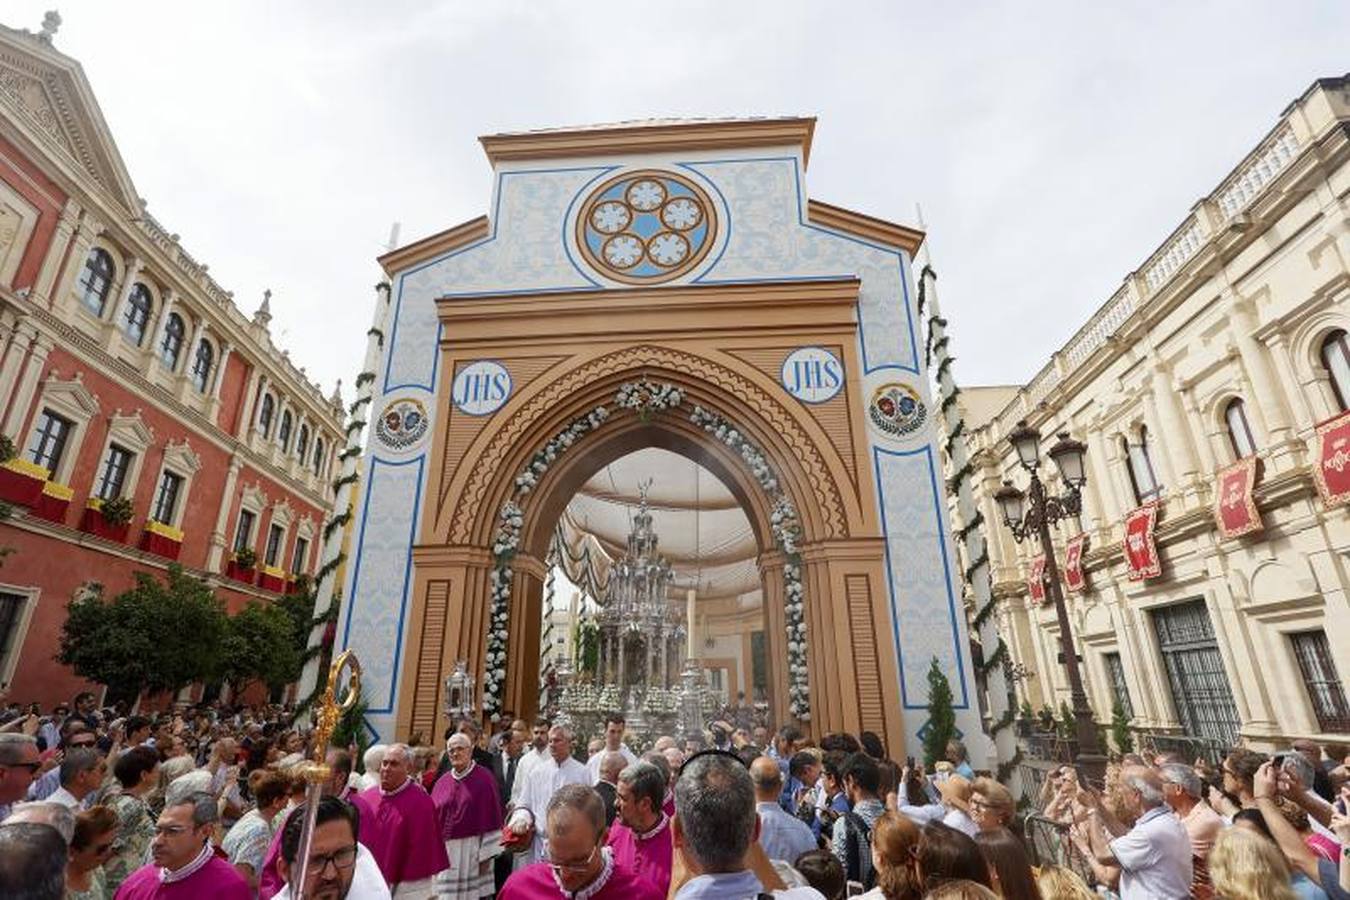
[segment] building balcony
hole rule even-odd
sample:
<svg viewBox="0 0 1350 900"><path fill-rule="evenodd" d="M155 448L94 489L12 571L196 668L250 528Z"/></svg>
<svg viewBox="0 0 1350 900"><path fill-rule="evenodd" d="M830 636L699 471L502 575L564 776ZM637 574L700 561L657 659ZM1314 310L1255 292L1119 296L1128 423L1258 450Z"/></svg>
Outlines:
<svg viewBox="0 0 1350 900"><path fill-rule="evenodd" d="M259 575L257 583L260 588L278 593L282 593L286 590L287 578L285 571L280 567L268 565L264 565Z"/></svg>
<svg viewBox="0 0 1350 900"><path fill-rule="evenodd" d="M254 585L257 579L257 572L253 565L243 567L237 559L232 557L226 564L224 572L225 577L238 582L250 585Z"/></svg>
<svg viewBox="0 0 1350 900"><path fill-rule="evenodd" d="M21 458L15 457L0 465L0 501L31 508L39 504L45 484L50 475L49 470Z"/></svg>
<svg viewBox="0 0 1350 900"><path fill-rule="evenodd" d="M141 549L172 560L178 560L181 551L184 534L181 529L153 520L147 520L139 545Z"/></svg>
<svg viewBox="0 0 1350 900"><path fill-rule="evenodd" d="M33 506L31 511L33 515L63 525L74 492L71 488L53 481L47 481L43 486L38 502Z"/></svg>
<svg viewBox="0 0 1350 900"><path fill-rule="evenodd" d="M80 531L117 543L127 543L130 527L130 522L115 524L108 521L105 517L102 510L103 502L100 498L90 498L87 502L79 527Z"/></svg>

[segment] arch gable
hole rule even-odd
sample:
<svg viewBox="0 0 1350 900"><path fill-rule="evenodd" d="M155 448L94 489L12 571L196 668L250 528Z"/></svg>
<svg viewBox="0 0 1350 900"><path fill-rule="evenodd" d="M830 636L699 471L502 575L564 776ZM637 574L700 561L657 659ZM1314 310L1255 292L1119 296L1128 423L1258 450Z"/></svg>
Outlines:
<svg viewBox="0 0 1350 900"><path fill-rule="evenodd" d="M643 377L675 384L688 392L687 408L697 404L720 413L746 431L774 461L790 495L795 497L808 540L845 537L850 533L850 517L858 515L855 499L840 486L847 483L846 470L827 436L813 422L788 409L748 376L710 358L668 348L640 345L603 355L566 372L519 401L520 405L497 429L484 433L468 455L475 459L453 504L449 503L454 484L446 484L442 489L440 514L432 541L456 544L485 543L494 527L498 507L510 494L514 477L538 448L571 420L601 404L610 404L619 383ZM658 416L688 421L686 408ZM689 439L699 430L691 425ZM660 427L673 430L673 422Z"/></svg>

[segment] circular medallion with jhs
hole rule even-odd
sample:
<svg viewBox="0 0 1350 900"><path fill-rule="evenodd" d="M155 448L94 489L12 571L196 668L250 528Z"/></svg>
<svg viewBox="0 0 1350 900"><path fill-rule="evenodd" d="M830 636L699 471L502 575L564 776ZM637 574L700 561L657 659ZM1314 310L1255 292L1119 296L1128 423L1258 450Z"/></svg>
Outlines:
<svg viewBox="0 0 1350 900"><path fill-rule="evenodd" d="M607 181L591 193L583 205L577 221L577 241L584 259L606 277L626 284L648 284L668 281L690 271L705 257L716 237L717 221L711 200L702 188L684 176L665 171L645 170L630 172Z"/></svg>

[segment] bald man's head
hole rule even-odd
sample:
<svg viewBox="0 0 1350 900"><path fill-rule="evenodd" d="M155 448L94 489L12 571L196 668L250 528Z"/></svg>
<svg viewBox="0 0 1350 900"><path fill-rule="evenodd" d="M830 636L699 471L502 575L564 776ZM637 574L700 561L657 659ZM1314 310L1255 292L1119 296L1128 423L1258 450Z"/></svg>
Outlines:
<svg viewBox="0 0 1350 900"><path fill-rule="evenodd" d="M620 752L605 752L600 762L600 780L615 785L620 772L627 766L627 759Z"/></svg>
<svg viewBox="0 0 1350 900"><path fill-rule="evenodd" d="M783 783L782 773L776 761L767 756L760 756L753 760L749 769L751 779L754 785L757 801L764 802L777 802L782 791Z"/></svg>

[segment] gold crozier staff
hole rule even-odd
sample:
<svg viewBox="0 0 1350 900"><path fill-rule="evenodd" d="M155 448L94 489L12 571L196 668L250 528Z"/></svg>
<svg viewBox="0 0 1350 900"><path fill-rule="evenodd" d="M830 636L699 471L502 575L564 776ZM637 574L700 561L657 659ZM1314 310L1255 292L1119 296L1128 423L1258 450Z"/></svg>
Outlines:
<svg viewBox="0 0 1350 900"><path fill-rule="evenodd" d="M305 798L305 813L299 849L300 870L295 889L296 900L304 900L310 865L310 854L316 822L318 804L322 796L322 785L331 778L331 768L325 764L329 741L342 715L356 704L360 694L360 665L352 650L346 650L333 661L324 693L314 706L314 740L310 760L303 764L301 772L307 783ZM350 671L345 695L339 704L337 697L344 667Z"/></svg>

